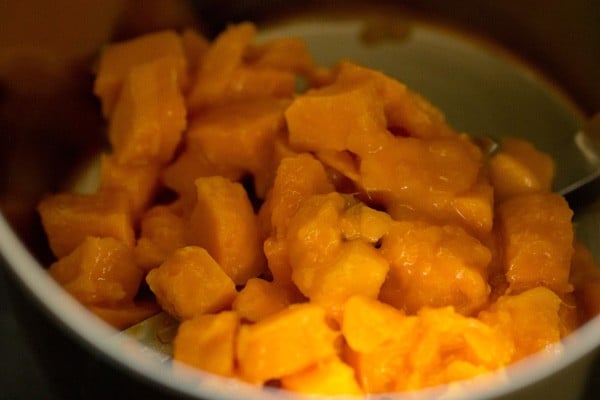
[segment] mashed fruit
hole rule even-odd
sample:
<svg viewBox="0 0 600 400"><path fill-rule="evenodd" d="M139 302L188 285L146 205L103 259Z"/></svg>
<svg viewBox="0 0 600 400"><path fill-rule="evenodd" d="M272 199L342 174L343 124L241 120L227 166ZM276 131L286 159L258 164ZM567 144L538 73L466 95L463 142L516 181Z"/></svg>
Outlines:
<svg viewBox="0 0 600 400"><path fill-rule="evenodd" d="M550 192L554 166L551 158L518 138L506 140L500 152L490 158L465 134L451 129L438 109L398 81L348 60L329 68L315 66L303 40L288 38L255 44L255 26L244 23L230 26L211 43L191 29L181 34L164 31L103 48L94 89L101 102L112 150L101 157L100 185L94 194L55 194L42 199L38 208L56 262L48 269L53 278L90 310L117 328L125 328L163 310L181 321L174 343L174 359L216 374L307 393L354 394L413 390L470 378L500 368L538 351L554 351L560 340L600 310L600 273L588 251L573 239L572 212L563 198ZM300 92L296 89L299 79L309 88Z"/></svg>

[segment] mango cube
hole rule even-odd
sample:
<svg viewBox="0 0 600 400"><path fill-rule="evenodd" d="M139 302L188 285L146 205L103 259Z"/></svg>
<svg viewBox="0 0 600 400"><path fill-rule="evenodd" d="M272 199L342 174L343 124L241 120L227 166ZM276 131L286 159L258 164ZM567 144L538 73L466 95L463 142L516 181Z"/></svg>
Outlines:
<svg viewBox="0 0 600 400"><path fill-rule="evenodd" d="M208 372L224 376L235 376L235 345L240 322L236 313L231 311L224 311L217 314L208 314L198 315L181 323L173 344L174 356L175 360Z"/></svg>
<svg viewBox="0 0 600 400"><path fill-rule="evenodd" d="M205 249L193 246L188 246L179 249L161 265L148 273L146 280L150 288L155 295L162 308L178 319L189 319L199 314L220 312L230 306L237 294L234 283L218 264L214 260Z"/></svg>
<svg viewBox="0 0 600 400"><path fill-rule="evenodd" d="M140 284L143 278L143 272L135 265L132 248L113 238L87 237L73 252L52 264L49 269L50 275L70 293L82 303L90 305L104 305L113 306L131 301L137 293Z"/></svg>
<svg viewBox="0 0 600 400"><path fill-rule="evenodd" d="M47 235L51 249L56 257L60 258L69 254L89 236L102 237L112 237L121 241L126 245L133 246L135 241L129 199L127 195L121 192L103 192L90 195L63 193L47 197L39 203L38 208L44 229Z"/></svg>
<svg viewBox="0 0 600 400"><path fill-rule="evenodd" d="M262 253L262 247L259 239L258 222L247 194L242 185L236 182L232 182L225 178L216 176L212 177L200 178L196 179L197 196L196 203L189 222L189 242L205 248L236 284L243 284L250 278L258 275L265 268L265 263Z"/></svg>
<svg viewBox="0 0 600 400"><path fill-rule="evenodd" d="M298 372L336 355L336 340L339 334L329 326L324 309L316 304L307 303L293 305L278 313L251 325L241 325L237 343L237 353L240 378L253 383L262 383Z"/></svg>
<svg viewBox="0 0 600 400"><path fill-rule="evenodd" d="M499 234L504 244L504 269L511 291L518 292L541 285L549 288L558 293L565 293L571 291L572 287L569 281L571 259L573 254L573 241L574 235L571 220L573 214L564 198L556 194L550 193L535 193L514 196L499 204L497 211Z"/></svg>

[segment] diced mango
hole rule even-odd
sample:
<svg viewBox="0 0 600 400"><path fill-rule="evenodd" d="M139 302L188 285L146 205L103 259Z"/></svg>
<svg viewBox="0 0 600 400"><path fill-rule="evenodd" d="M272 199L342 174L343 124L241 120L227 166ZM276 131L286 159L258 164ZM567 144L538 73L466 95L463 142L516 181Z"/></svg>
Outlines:
<svg viewBox="0 0 600 400"><path fill-rule="evenodd" d="M125 165L121 164L111 156L106 155L102 155L101 159L100 174L100 185L99 190L120 191L126 193L130 201L132 214L136 221L152 201L158 190L159 184L159 176L160 166L157 164L133 165Z"/></svg>
<svg viewBox="0 0 600 400"><path fill-rule="evenodd" d="M390 262L390 273L381 291L381 299L409 313L415 313L423 307L440 307L452 305L460 312L467 315L477 310L487 302L490 290L487 281L487 267L491 259L490 251L477 240L458 227L433 225L423 222L407 222L395 222L389 234L383 238L381 249L382 253Z"/></svg>
<svg viewBox="0 0 600 400"><path fill-rule="evenodd" d="M279 163L273 185L268 197L268 209L266 209L264 218L270 220L268 226L269 236L264 243L264 251L268 262L268 266L276 282L286 285L291 284L291 268L289 262L289 253L285 238L290 220L304 201L313 194L330 192L334 190L321 163L309 154L305 153L292 157L285 158Z"/></svg>
<svg viewBox="0 0 600 400"><path fill-rule="evenodd" d="M70 293L84 304L113 306L131 301L136 295L144 273L135 265L132 248L113 238L87 237L73 252L52 264L49 269L50 275Z"/></svg>
<svg viewBox="0 0 600 400"><path fill-rule="evenodd" d="M161 307L172 315L179 319L189 319L199 314L219 312L229 307L232 303L236 295L235 284L231 279L215 261L205 249L193 246L188 246L179 249L159 267L152 270L148 273L146 280Z"/></svg>
<svg viewBox="0 0 600 400"><path fill-rule="evenodd" d="M515 361L539 351L552 351L551 347L561 339L561 320L559 314L561 299L549 289L542 287L536 287L513 296L507 295L501 297L487 309L481 312L478 317L482 321L492 327L514 345L515 350L511 360Z"/></svg>
<svg viewBox="0 0 600 400"><path fill-rule="evenodd" d="M282 285L287 286L293 285L292 278L292 271L290 263L288 246L285 239L277 239L273 237L268 237L263 244L263 250L266 258L269 271L273 277L274 281Z"/></svg>
<svg viewBox="0 0 600 400"><path fill-rule="evenodd" d="M236 284L243 284L250 278L258 275L266 266L263 256L258 227L257 219L247 194L241 184L229 181L224 177L217 177L198 178L196 182L197 194L197 202L189 222L189 242L204 247Z"/></svg>
<svg viewBox="0 0 600 400"><path fill-rule="evenodd" d="M501 200L516 194L545 191L550 191L554 174L554 162L550 156L537 150L531 143L518 139L505 139L502 144L502 150L489 160L489 172L491 181L494 187L496 197Z"/></svg>
<svg viewBox="0 0 600 400"><path fill-rule="evenodd" d="M188 79L187 65L180 37L174 31L164 31L151 34L125 42L109 45L103 49L96 79L94 85L94 92L102 101L103 114L107 117L111 115L120 95L123 84L131 70L137 66L160 59L166 59L179 87L183 88L187 85Z"/></svg>
<svg viewBox="0 0 600 400"><path fill-rule="evenodd" d="M104 192L91 195L73 194L62 193L48 197L42 200L38 207L44 229L47 235L52 251L57 258L64 257L70 253L89 236L104 237L112 237L132 247L135 240L128 196L120 192Z"/></svg>
<svg viewBox="0 0 600 400"><path fill-rule="evenodd" d="M367 154L360 159L360 186L371 196L380 195L383 204L394 219L419 219L426 218L439 223L459 224L466 228L484 232L491 227L492 196L489 190L478 186L480 182L481 152L465 138L442 137L424 140L410 137L399 137L391 140L379 152ZM483 223L477 219L481 214L489 219ZM469 208L472 200L474 209Z"/></svg>
<svg viewBox="0 0 600 400"><path fill-rule="evenodd" d="M238 315L231 311L224 311L217 314L208 314L198 315L181 323L173 344L175 360L208 372L224 376L234 376L235 370L235 345L240 322Z"/></svg>
<svg viewBox="0 0 600 400"><path fill-rule="evenodd" d="M116 158L120 163L128 164L166 163L171 160L180 141L187 123L186 118L186 110L183 97L178 84L176 72L168 59L159 59L152 62L133 67L125 80L121 95L115 106L114 112L111 118L108 134Z"/></svg>
<svg viewBox="0 0 600 400"><path fill-rule="evenodd" d="M275 283L258 278L252 278L247 281L245 286L239 293L233 303L232 308L244 320L252 322L256 322L261 320L284 309L294 301L293 292L289 289Z"/></svg>
<svg viewBox="0 0 600 400"><path fill-rule="evenodd" d="M301 269L310 268L306 272L298 275L293 280L302 292L312 286L321 277L309 271L316 271L317 266L326 264L336 257L342 244L343 238L338 222L343 211L346 207L349 198L335 192L327 194L310 196L302 204L290 220L286 237L290 262Z"/></svg>
<svg viewBox="0 0 600 400"><path fill-rule="evenodd" d="M574 249L574 254L572 259L570 280L574 287L574 294L577 300L581 320L586 321L600 314L600 268L596 262L590 250L575 240Z"/></svg>
<svg viewBox="0 0 600 400"><path fill-rule="evenodd" d="M362 295L377 299L381 287L385 280L389 269L389 262L384 258L369 244L360 240L354 240L343 244L334 258L321 265L296 265L292 263L293 273L292 277L303 294L313 301L324 306L334 318L339 319L343 310L344 305L347 299L355 295Z"/></svg>
<svg viewBox="0 0 600 400"><path fill-rule="evenodd" d="M416 331L419 339L417 348L412 349L409 356L411 365L414 371L413 376L405 382L406 386L397 385L396 390L443 384L453 380L471 378L484 372L490 372L505 365L509 362L513 349L512 343L503 340L501 333L475 318L462 316L454 311L452 307L446 307L437 309L425 308L420 310L417 316L419 326ZM460 369L464 370L461 376L456 376Z"/></svg>
<svg viewBox="0 0 600 400"><path fill-rule="evenodd" d="M365 189L369 191L390 191L408 204L415 207L419 210L424 208L422 198L417 196L422 194L430 197L438 192L452 194L461 193L471 188L477 180L481 161L479 150L466 140L458 140L454 138L441 138L426 140L411 138L397 138L388 142L381 151L363 156L360 167L360 172Z"/></svg>
<svg viewBox="0 0 600 400"><path fill-rule="evenodd" d="M230 80L224 90L222 96L227 102L231 102L255 100L270 98L284 99L293 97L296 80L296 76L292 73L270 68L262 68L248 67L244 66L237 69L231 74Z"/></svg>
<svg viewBox="0 0 600 400"><path fill-rule="evenodd" d="M199 64L201 63L202 59L210 47L210 42L200 33L192 28L186 28L181 35L181 41L184 53L187 60L188 68L191 73L194 74Z"/></svg>
<svg viewBox="0 0 600 400"><path fill-rule="evenodd" d="M395 99L393 94L389 103L387 116L389 125L391 130L399 131L402 135L407 134L414 137L425 138L444 137L451 136L455 134L452 128L447 124L443 113L422 96L417 93L407 89L405 92L398 92Z"/></svg>
<svg viewBox="0 0 600 400"><path fill-rule="evenodd" d="M305 296L326 308L332 317L339 318L345 302L352 295L361 294L376 298L389 270L388 261L381 256L372 244L378 237L369 237L372 233L367 231L359 233L358 237L353 240L343 240L342 223L346 210L350 210L351 215L354 211L353 205L356 201L349 196L345 197L337 192L324 195L314 195L306 200L291 220L287 237L293 282ZM354 233L361 228L359 225L350 230ZM366 240L361 239L362 234L366 236Z"/></svg>
<svg viewBox="0 0 600 400"><path fill-rule="evenodd" d="M247 59L254 58L252 44L255 34L255 27L249 22L230 26L221 34L217 38L203 55L196 72L195 80L188 98L188 106L192 112L200 111L208 107L236 101L273 97L280 98L293 96L295 85L295 74L293 70L287 70L275 61L276 57L266 62L251 62ZM289 59L294 58L286 54Z"/></svg>
<svg viewBox="0 0 600 400"><path fill-rule="evenodd" d="M570 262L573 252L573 228L571 222L571 218L573 214L564 198L556 194L548 193L537 193L514 196L498 205L497 212L499 234L503 243L504 265L507 280L510 285L510 290L515 293L541 285L549 288L560 294L571 291L573 287L569 284Z"/></svg>
<svg viewBox="0 0 600 400"><path fill-rule="evenodd" d="M206 155L196 149L186 148L177 158L174 162L165 168L162 175L162 181L165 186L175 191L191 205L195 203L197 194L196 193L195 180L201 177L222 176L232 181L239 181L245 172L240 168L229 165L221 165L210 161Z"/></svg>
<svg viewBox="0 0 600 400"><path fill-rule="evenodd" d="M454 197L451 202L451 208L455 211L454 215L449 218L449 222L453 220L475 234L479 237L483 237L487 235L492 231L494 218L494 188L484 178L480 178L471 189Z"/></svg>
<svg viewBox="0 0 600 400"><path fill-rule="evenodd" d="M388 128L394 132L399 132L403 135L421 138L430 138L454 135L453 130L447 125L443 113L421 96L407 89L405 85L383 74L382 72L363 67L348 61L341 61L335 68L335 83L340 86L352 86L362 84L372 84L376 89L378 97L382 99Z"/></svg>
<svg viewBox="0 0 600 400"><path fill-rule="evenodd" d="M136 262L140 268L146 271L157 267L161 264L172 254L178 249L186 245L186 224L184 220L176 214L167 206L154 206L145 213L141 220L140 235L136 244L135 250Z"/></svg>
<svg viewBox="0 0 600 400"><path fill-rule="evenodd" d="M199 152L205 156L209 162L222 168L239 169L256 175L262 170L264 164L271 165L270 161L273 157L274 149L273 145L275 137L284 130L285 124L283 116L283 112L289 101L285 100L265 99L248 102L234 103L219 107L212 108L194 118L187 133L188 146L194 151Z"/></svg>
<svg viewBox="0 0 600 400"><path fill-rule="evenodd" d="M395 340L398 334L399 330L406 328L407 318L403 312L396 308L372 298L362 295L356 295L348 299L345 305L341 325L341 332L349 347L356 352L369 353L384 345L391 341Z"/></svg>
<svg viewBox="0 0 600 400"><path fill-rule="evenodd" d="M253 188L256 197L264 201L273 187L278 168L282 160L289 157L294 157L300 154L292 149L287 141L287 134L286 129L282 129L273 139L272 147L270 149L270 157L263 160L253 175Z"/></svg>
<svg viewBox="0 0 600 400"><path fill-rule="evenodd" d="M291 145L300 150L309 151L322 151L326 150L341 151L348 150L360 155L379 150L388 138L383 106L373 87L368 85L364 85L353 88L344 88L329 87L312 91L304 96L297 97L285 113L286 120L289 132L289 140Z"/></svg>
<svg viewBox="0 0 600 400"><path fill-rule="evenodd" d="M361 387L365 393L376 393L393 392L397 381L406 379L408 373L408 369L405 365L405 360L407 355L414 346L414 336L416 321L416 317L409 317L404 319L400 330L397 331L392 340L387 341L369 351L362 352L356 351L351 348L346 349L345 357L354 370L358 381Z"/></svg>
<svg viewBox="0 0 600 400"><path fill-rule="evenodd" d="M294 374L286 376L281 379L282 388L301 393L321 395L361 395L362 391L356 379L354 371L351 367L337 357L334 357Z"/></svg>
<svg viewBox="0 0 600 400"><path fill-rule="evenodd" d="M560 295L561 303L558 313L560 321L560 334L561 338L565 337L574 331L586 320L587 316L585 312L585 302L579 302L574 292ZM596 281L596 291L600 286Z"/></svg>
<svg viewBox="0 0 600 400"><path fill-rule="evenodd" d="M290 219L305 200L305 199L314 194L321 194L328 193L334 190L333 185L328 181L327 176L322 164L306 152L295 157L284 158L279 165L273 186L271 195L273 199L271 220L273 229L276 237L285 237L286 230Z"/></svg>
<svg viewBox="0 0 600 400"><path fill-rule="evenodd" d="M273 69L291 72L307 76L311 74L314 67L312 57L308 51L306 42L297 38L277 38L268 41L260 45L251 47L248 52L247 56L249 64L254 67Z"/></svg>
<svg viewBox="0 0 600 400"><path fill-rule="evenodd" d="M270 189L266 194L264 199L260 205L257 214L257 218L261 240L263 241L267 239L271 234L271 219L273 208L273 199L272 192Z"/></svg>
<svg viewBox="0 0 600 400"><path fill-rule="evenodd" d="M256 27L248 22L236 25L231 25L214 40L198 66L187 101L188 107L191 111L197 110L216 103L223 103L226 89L234 72L243 64L243 57L253 40L256 33Z"/></svg>
<svg viewBox="0 0 600 400"><path fill-rule="evenodd" d="M392 219L387 213L373 209L358 202L345 210L340 221L340 225L343 236L347 240L361 239L369 243L377 243L384 235L388 234L392 224Z"/></svg>
<svg viewBox="0 0 600 400"><path fill-rule="evenodd" d="M325 310L316 304L304 303L291 306L282 311L252 325L241 325L237 343L237 356L240 378L253 383L261 383L293 374L336 355L337 350L336 341L338 333L331 328L326 320Z"/></svg>
<svg viewBox="0 0 600 400"><path fill-rule="evenodd" d="M359 351L350 349L348 353L349 362L355 368L359 381L365 392L376 393L413 390L448 383L457 379L465 379L493 370L506 364L509 360L512 350L511 343L504 340L497 331L474 318L466 317L457 313L450 307L432 309L424 308L415 316L395 319L395 333L370 351Z"/></svg>
<svg viewBox="0 0 600 400"><path fill-rule="evenodd" d="M348 193L357 192L358 188L363 189L360 185L360 175L359 173L360 161L359 157L348 151L318 150L314 155L326 166L335 171L350 182L352 186L352 190L343 190L346 182L341 182L341 180L330 179L338 191Z"/></svg>

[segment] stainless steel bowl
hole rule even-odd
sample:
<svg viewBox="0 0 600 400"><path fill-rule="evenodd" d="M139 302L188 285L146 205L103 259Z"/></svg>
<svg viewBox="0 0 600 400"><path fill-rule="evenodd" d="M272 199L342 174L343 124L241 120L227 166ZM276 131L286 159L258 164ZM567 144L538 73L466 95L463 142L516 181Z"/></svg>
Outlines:
<svg viewBox="0 0 600 400"><path fill-rule="evenodd" d="M50 279L43 268L51 259L34 207L43 193L63 189L71 174L105 143L104 126L96 99L91 96L93 58L102 42L164 28L195 24L211 36L231 21L255 20L265 37L290 33L305 37L318 62L327 65L341 57L350 57L391 74L432 99L446 113L451 124L467 132L496 136L509 135L526 137L559 160L558 185L585 171L571 137L588 116L600 110L600 5L594 1L503 2L464 0L451 2L429 1L376 2L260 1L148 2L113 0L93 5L65 1L1 2L0 6L0 47L0 243L8 289L22 333L59 398L235 398L276 399L297 397L275 390L266 390L202 373L173 370L136 343L120 337L77 304ZM581 398L591 366L596 365L600 336L600 318L596 318L565 340L565 352L550 359L536 355L507 369L506 373L479 380L453 393L456 398ZM579 235L600 259L600 198L596 189L590 202L579 205L576 219ZM413 398L428 398L441 393L435 389L409 396Z"/></svg>

